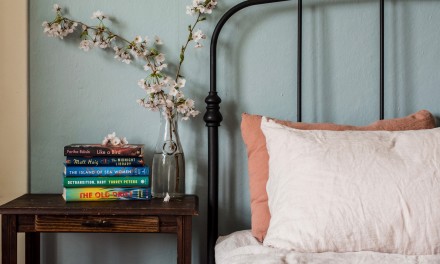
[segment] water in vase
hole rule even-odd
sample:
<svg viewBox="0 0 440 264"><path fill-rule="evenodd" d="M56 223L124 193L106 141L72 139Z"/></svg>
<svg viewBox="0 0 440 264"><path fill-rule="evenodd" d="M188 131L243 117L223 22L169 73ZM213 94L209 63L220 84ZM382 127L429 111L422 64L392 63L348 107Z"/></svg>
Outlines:
<svg viewBox="0 0 440 264"><path fill-rule="evenodd" d="M184 153L175 153L170 155L165 153L158 153L154 154L153 158L152 167L152 196L158 198L162 198L166 196L166 193L168 193L170 197L182 197L185 193L185 180Z"/></svg>

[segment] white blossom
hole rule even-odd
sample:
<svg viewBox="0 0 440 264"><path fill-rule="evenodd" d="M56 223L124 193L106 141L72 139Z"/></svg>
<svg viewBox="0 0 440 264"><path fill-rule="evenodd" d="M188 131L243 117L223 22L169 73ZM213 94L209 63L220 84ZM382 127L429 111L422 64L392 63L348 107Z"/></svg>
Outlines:
<svg viewBox="0 0 440 264"><path fill-rule="evenodd" d="M122 137L117 137L115 132L114 132L110 134L109 134L105 137L104 138L101 144L103 145L107 145L110 144L114 146L116 146L123 144L121 145L128 144L126 137L120 138ZM138 100L139 104L142 100Z"/></svg>
<svg viewBox="0 0 440 264"><path fill-rule="evenodd" d="M98 10L94 12L93 13L91 19L96 19L94 18L101 20L103 20L105 17L106 19L106 17L102 11Z"/></svg>
<svg viewBox="0 0 440 264"><path fill-rule="evenodd" d="M195 47L198 48L203 47L203 46L200 42L200 40L205 39L206 39L206 35L202 33L202 32L200 29L192 33L192 38L196 43Z"/></svg>
<svg viewBox="0 0 440 264"><path fill-rule="evenodd" d="M162 71L165 67L166 69L168 65L166 64L161 64L155 68L159 71Z"/></svg>
<svg viewBox="0 0 440 264"><path fill-rule="evenodd" d="M138 58L143 56L143 53L139 48L133 47L130 49L130 53L137 57Z"/></svg>
<svg viewBox="0 0 440 264"><path fill-rule="evenodd" d="M174 101L171 99L167 99L166 102L166 107L172 109L174 108Z"/></svg>
<svg viewBox="0 0 440 264"><path fill-rule="evenodd" d="M114 47L115 53L114 59L115 58L127 64L130 64L131 62L131 58L130 54L123 49L116 46Z"/></svg>
<svg viewBox="0 0 440 264"><path fill-rule="evenodd" d="M138 35L138 36L135 37L134 42L137 43L141 43L142 41L142 37Z"/></svg>
<svg viewBox="0 0 440 264"><path fill-rule="evenodd" d="M121 142L121 141L119 137L113 137L110 141L113 146L118 146Z"/></svg>
<svg viewBox="0 0 440 264"><path fill-rule="evenodd" d="M150 50L149 50L145 48L144 49L143 55L146 56L152 55L151 54Z"/></svg>
<svg viewBox="0 0 440 264"><path fill-rule="evenodd" d="M172 87L169 92L169 94L173 96L177 96L178 92L179 92L176 88Z"/></svg>
<svg viewBox="0 0 440 264"><path fill-rule="evenodd" d="M80 44L79 48L85 51L89 51L93 46L93 41L89 40L82 40L80 43Z"/></svg>
<svg viewBox="0 0 440 264"><path fill-rule="evenodd" d="M171 77L167 76L163 79L163 81L166 85L170 85L173 81L173 79Z"/></svg>
<svg viewBox="0 0 440 264"><path fill-rule="evenodd" d="M148 91L149 87L150 88L148 84L145 79L141 79L140 81L139 79L138 86L142 88L143 90Z"/></svg>
<svg viewBox="0 0 440 264"><path fill-rule="evenodd" d="M192 7L194 6L186 6L186 14L191 15L191 16L195 14L196 12L194 8Z"/></svg>
<svg viewBox="0 0 440 264"><path fill-rule="evenodd" d="M189 108L193 108L194 106L194 100L190 99L188 99L185 101L185 105Z"/></svg>
<svg viewBox="0 0 440 264"><path fill-rule="evenodd" d="M161 39L157 36L155 36L155 41L156 45L163 45L163 43Z"/></svg>
<svg viewBox="0 0 440 264"><path fill-rule="evenodd" d="M186 81L184 78L179 77L177 80L176 84L175 82L175 87L180 88L181 88L185 87Z"/></svg>
<svg viewBox="0 0 440 264"><path fill-rule="evenodd" d="M137 99L136 102L136 104L137 102L140 106L145 107L145 104L144 99Z"/></svg>
<svg viewBox="0 0 440 264"><path fill-rule="evenodd" d="M184 98L185 97L182 91L178 90L178 92L176 96L175 97L177 101Z"/></svg>
<svg viewBox="0 0 440 264"><path fill-rule="evenodd" d="M155 60L157 63L161 63L165 61L165 57L163 53L159 53L155 58Z"/></svg>
<svg viewBox="0 0 440 264"><path fill-rule="evenodd" d="M178 112L182 114L186 114L185 113L188 108L185 104L181 104L177 106L177 112Z"/></svg>
<svg viewBox="0 0 440 264"><path fill-rule="evenodd" d="M143 106L146 108L147 108L152 111L158 111L159 109L159 108L155 102L150 100L151 101L146 102L145 101Z"/></svg>
<svg viewBox="0 0 440 264"><path fill-rule="evenodd" d="M157 93L162 91L162 86L159 84L155 84L151 85L152 94L153 93Z"/></svg>
<svg viewBox="0 0 440 264"><path fill-rule="evenodd" d="M149 71L151 69L151 65L149 64L144 65L143 67L145 71Z"/></svg>
<svg viewBox="0 0 440 264"><path fill-rule="evenodd" d="M202 32L199 28L198 30L192 33L192 38L194 41L198 41L204 39L206 39L206 35L202 33Z"/></svg>
<svg viewBox="0 0 440 264"><path fill-rule="evenodd" d="M197 116L200 112L197 110L193 110L195 109L191 110L190 110L189 114L193 117Z"/></svg>
<svg viewBox="0 0 440 264"><path fill-rule="evenodd" d="M64 20L59 23L54 22L52 23L45 21L42 25L44 28L43 32L47 35L51 37L58 37L61 39L74 31L77 25L76 21L75 23L64 21Z"/></svg>
<svg viewBox="0 0 440 264"><path fill-rule="evenodd" d="M187 6L186 9L186 13L189 15L193 15L197 13L206 14L211 14L213 9L216 7L217 3L217 1L216 0L212 0L208 3L204 3L207 1L203 0L193 0L192 6Z"/></svg>
<svg viewBox="0 0 440 264"><path fill-rule="evenodd" d="M165 196L163 201L165 202L169 202L171 198L169 194L168 193L167 191L166 195L167 196Z"/></svg>
<svg viewBox="0 0 440 264"><path fill-rule="evenodd" d="M58 12L61 11L61 7L57 4L54 4L53 6L53 10L54 12Z"/></svg>

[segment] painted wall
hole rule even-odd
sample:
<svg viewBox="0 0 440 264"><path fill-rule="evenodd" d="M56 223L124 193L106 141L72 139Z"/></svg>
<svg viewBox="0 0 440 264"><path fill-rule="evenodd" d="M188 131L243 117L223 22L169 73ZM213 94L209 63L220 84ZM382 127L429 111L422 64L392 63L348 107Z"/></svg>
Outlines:
<svg viewBox="0 0 440 264"><path fill-rule="evenodd" d="M28 174L27 153L28 149L27 140L27 100L28 96L27 79L27 0L1 0L0 5L0 95L1 100L0 109L0 138L3 138L2 143L3 151L0 152L0 166L2 169L0 176L0 204L5 203L27 192L28 182ZM24 263L24 236L20 234L18 242L19 246L18 251L19 259L19 263Z"/></svg>
<svg viewBox="0 0 440 264"><path fill-rule="evenodd" d="M143 96L141 89L137 87L137 81L144 76L140 62L128 66L114 60L111 52L96 50L86 53L78 49L79 40L74 36L61 40L44 37L40 23L52 18L52 0L30 1L30 153L31 191L37 193L61 193L62 146L76 142L100 142L105 135L114 131L125 136L133 143L144 143L146 147L146 160L150 162L159 127L159 115L138 107L134 100ZM220 232L225 234L233 231L250 227L249 194L247 188L245 152L239 131L240 113L247 112L294 120L296 113L296 1L245 9L229 21L221 35L219 43L218 86L222 100L221 109L225 119L220 130L221 143L220 182ZM355 1L341 0L325 1L311 0L304 3L303 81L304 89L304 122L334 122L359 125L372 122L378 118L379 57L378 10L377 1ZM403 116L424 108L440 116L439 96L440 40L440 5L438 1L402 1L386 1L386 117ZM174 263L176 256L174 235L102 234L52 234L43 236L43 263L116 263L122 261L150 261L154 263ZM84 0L72 1L64 0L57 3L68 8L69 15L76 19L90 22L92 12L100 9L114 18L110 25L119 33L131 39L136 35L160 35L166 44L164 52L169 59L177 58L180 46L187 36L185 28L193 20L185 14L185 6L192 1L169 0L160 1L146 0L119 1L97 0L92 2ZM200 196L200 215L193 220L193 263L203 263L206 256L207 142L206 131L201 115L195 119L181 124L181 139L186 155L187 190ZM182 73L187 79L187 94L194 97L200 109L204 109L203 101L209 88L209 52L206 48L201 50L190 50ZM225 0L220 2L216 13L201 28L211 33L215 23L225 11L234 5L237 1Z"/></svg>

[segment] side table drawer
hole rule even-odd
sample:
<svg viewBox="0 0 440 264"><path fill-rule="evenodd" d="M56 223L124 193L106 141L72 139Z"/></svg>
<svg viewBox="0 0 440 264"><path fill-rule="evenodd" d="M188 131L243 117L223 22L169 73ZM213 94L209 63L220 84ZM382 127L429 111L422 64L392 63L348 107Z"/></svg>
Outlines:
<svg viewBox="0 0 440 264"><path fill-rule="evenodd" d="M159 232L159 218L155 216L145 216L147 217L139 216L63 216L41 215L37 215L35 218L35 230L38 232L143 232L141 233L150 232Z"/></svg>

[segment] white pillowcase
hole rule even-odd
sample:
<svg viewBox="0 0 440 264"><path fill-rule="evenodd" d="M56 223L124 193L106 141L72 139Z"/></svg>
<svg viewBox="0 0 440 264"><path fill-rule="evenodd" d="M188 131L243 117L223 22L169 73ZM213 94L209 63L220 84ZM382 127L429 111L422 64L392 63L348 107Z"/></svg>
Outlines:
<svg viewBox="0 0 440 264"><path fill-rule="evenodd" d="M271 215L271 222L263 245L303 252L338 252L371 251L416 255L433 254L440 253L440 129L392 132L382 131L339 131L299 130L283 126L263 117L261 128L266 138L269 157L269 179L267 184L268 202Z"/></svg>

